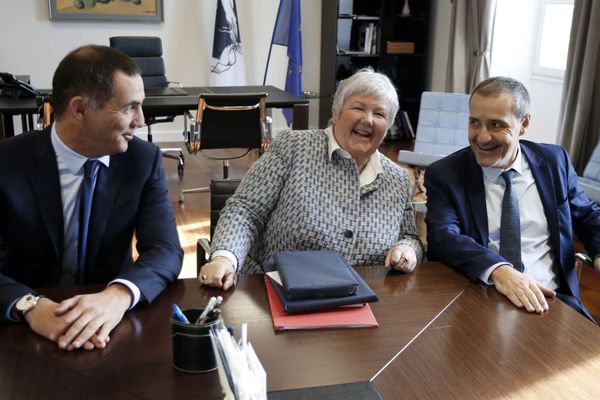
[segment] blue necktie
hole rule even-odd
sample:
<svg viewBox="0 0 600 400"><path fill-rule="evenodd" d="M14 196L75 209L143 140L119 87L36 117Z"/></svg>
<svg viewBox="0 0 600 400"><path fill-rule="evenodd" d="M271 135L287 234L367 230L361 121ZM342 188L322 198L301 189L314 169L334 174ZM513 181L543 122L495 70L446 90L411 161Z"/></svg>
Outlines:
<svg viewBox="0 0 600 400"><path fill-rule="evenodd" d="M86 256L88 233L92 205L94 186L100 162L97 160L88 159L84 165L84 178L80 190L80 208L78 250L78 283L83 283Z"/></svg>
<svg viewBox="0 0 600 400"><path fill-rule="evenodd" d="M511 169L501 174L505 182L505 190L502 203L502 208L500 234L500 247L499 254L511 263L516 270L523 272L523 267L521 259L521 239L520 230L519 209L517 196L512 189L512 179L516 172L515 170Z"/></svg>

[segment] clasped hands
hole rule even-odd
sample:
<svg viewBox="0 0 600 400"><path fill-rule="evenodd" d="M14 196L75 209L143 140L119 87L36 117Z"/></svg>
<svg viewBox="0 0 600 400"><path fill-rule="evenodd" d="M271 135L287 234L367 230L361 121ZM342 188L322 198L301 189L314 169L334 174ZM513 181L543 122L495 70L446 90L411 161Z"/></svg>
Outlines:
<svg viewBox="0 0 600 400"><path fill-rule="evenodd" d="M202 267L198 278L200 283L204 285L212 286L227 290L235 284L236 280L236 272L235 267L231 261L225 257L220 256L214 258ZM417 259L416 254L413 248L407 245L398 245L391 248L388 252L385 261L385 267L395 269L407 273L413 271L417 263Z"/></svg>
<svg viewBox="0 0 600 400"><path fill-rule="evenodd" d="M24 316L33 331L58 344L59 348L70 351L80 348L91 350L95 348L105 348L110 340L109 334L121 320L126 310L130 307L132 296L130 291L126 286L118 284L112 284L102 291L94 294L78 295L58 303L46 298L41 298L33 309Z"/></svg>

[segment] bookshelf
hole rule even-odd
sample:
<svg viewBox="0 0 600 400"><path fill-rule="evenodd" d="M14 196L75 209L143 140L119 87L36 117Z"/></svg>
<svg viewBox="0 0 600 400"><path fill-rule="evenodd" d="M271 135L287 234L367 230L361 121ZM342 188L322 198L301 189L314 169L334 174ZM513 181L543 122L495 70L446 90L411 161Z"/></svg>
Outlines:
<svg viewBox="0 0 600 400"><path fill-rule="evenodd" d="M355 70L368 66L385 73L390 77L398 89L401 109L406 111L413 127L417 126L421 92L425 90L428 61L430 0L409 0L410 15L403 11L405 0L330 0L322 2L322 33L321 60L319 126L325 128L331 115L332 98L339 81L351 75ZM368 40L369 30L371 30L371 46L367 49Z"/></svg>

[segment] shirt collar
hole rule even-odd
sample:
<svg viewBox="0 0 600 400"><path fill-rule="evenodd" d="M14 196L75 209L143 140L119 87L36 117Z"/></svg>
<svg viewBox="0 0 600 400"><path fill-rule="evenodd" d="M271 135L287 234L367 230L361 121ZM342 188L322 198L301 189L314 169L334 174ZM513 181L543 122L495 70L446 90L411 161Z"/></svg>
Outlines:
<svg viewBox="0 0 600 400"><path fill-rule="evenodd" d="M523 161L522 152L519 145L518 153L515 159L509 168L504 169L495 167L482 167L483 174L488 181L495 182L497 181L502 173L507 170L513 169L520 175L522 175L525 167L524 168Z"/></svg>
<svg viewBox="0 0 600 400"><path fill-rule="evenodd" d="M69 148L68 146L64 144L58 135L56 129L56 124L52 124L51 131L51 139L52 145L57 156L72 174L79 174L82 170L83 165L88 159L87 157L83 156ZM98 160L107 167L109 167L110 161L110 156L106 155L96 159Z"/></svg>
<svg viewBox="0 0 600 400"><path fill-rule="evenodd" d="M336 152L341 156L345 158L352 158L350 154L345 150L341 148L335 138L333 131L333 126L329 125L325 130L326 134L328 138L328 160L331 161L333 154ZM377 175L383 172L380 159L380 154L377 149L369 158L367 164L363 170L363 172L368 169L371 169L375 175Z"/></svg>

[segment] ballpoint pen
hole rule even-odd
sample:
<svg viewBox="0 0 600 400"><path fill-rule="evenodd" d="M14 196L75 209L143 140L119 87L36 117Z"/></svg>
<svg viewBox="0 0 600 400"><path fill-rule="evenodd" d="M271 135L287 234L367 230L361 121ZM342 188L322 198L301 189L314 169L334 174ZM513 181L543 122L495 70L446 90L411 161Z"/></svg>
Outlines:
<svg viewBox="0 0 600 400"><path fill-rule="evenodd" d="M207 305L201 314L196 320L195 323L197 324L201 323L205 321L206 317L217 305L221 304L222 300L223 300L222 296L220 296L214 297L214 296L209 299L209 301Z"/></svg>
<svg viewBox="0 0 600 400"><path fill-rule="evenodd" d="M221 310L218 308L214 308L204 319L200 321L200 324L212 322L218 319L218 318L221 314Z"/></svg>
<svg viewBox="0 0 600 400"><path fill-rule="evenodd" d="M208 313L212 311L217 301L217 297L211 297L208 302L202 313L200 315L196 320L195 323L198 324L205 318Z"/></svg>
<svg viewBox="0 0 600 400"><path fill-rule="evenodd" d="M172 305L172 315L174 319L182 323L189 324L189 321L180 309L174 302Z"/></svg>

